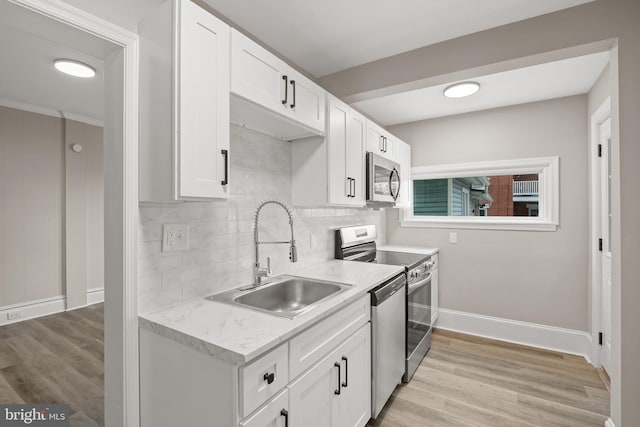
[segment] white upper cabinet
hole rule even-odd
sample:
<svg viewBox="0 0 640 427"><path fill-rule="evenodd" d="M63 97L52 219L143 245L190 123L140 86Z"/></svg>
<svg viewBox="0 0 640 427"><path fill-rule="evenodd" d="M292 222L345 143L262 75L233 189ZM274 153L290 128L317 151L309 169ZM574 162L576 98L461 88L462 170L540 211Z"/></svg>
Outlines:
<svg viewBox="0 0 640 427"><path fill-rule="evenodd" d="M231 92L242 99L232 99L232 122L284 139L294 139L315 135L324 135L325 127L326 91L268 51L236 30L231 29Z"/></svg>
<svg viewBox="0 0 640 427"><path fill-rule="evenodd" d="M176 0L165 4L139 25L140 51L140 201L204 200L229 197L229 163L230 117L229 96L230 27L189 0Z"/></svg>
<svg viewBox="0 0 640 427"><path fill-rule="evenodd" d="M287 64L233 28L231 32L232 44L232 70L231 91L235 94L262 106L270 109L281 114L286 114L289 108L285 98L285 93L288 89L288 82L285 78L288 68Z"/></svg>
<svg viewBox="0 0 640 427"><path fill-rule="evenodd" d="M366 205L365 190L365 160L366 118L332 95L328 95L327 106L326 138L320 137L301 139L292 144L292 202L294 206L322 206L329 205L362 207Z"/></svg>
<svg viewBox="0 0 640 427"><path fill-rule="evenodd" d="M334 205L364 206L366 202L364 191L364 147L366 131L366 119L347 105L333 96L328 97L328 116L327 137L329 157L328 170L329 186L328 203Z"/></svg>
<svg viewBox="0 0 640 427"><path fill-rule="evenodd" d="M366 141L367 151L381 156L393 161L396 161L395 148L395 137L373 122L368 121L367 130L367 139Z"/></svg>
<svg viewBox="0 0 640 427"><path fill-rule="evenodd" d="M396 156L395 160L400 166L400 179L401 177L400 192L395 207L402 208L410 207L411 188L409 187L412 185L411 178L411 146L408 144L396 138L394 141L395 151Z"/></svg>

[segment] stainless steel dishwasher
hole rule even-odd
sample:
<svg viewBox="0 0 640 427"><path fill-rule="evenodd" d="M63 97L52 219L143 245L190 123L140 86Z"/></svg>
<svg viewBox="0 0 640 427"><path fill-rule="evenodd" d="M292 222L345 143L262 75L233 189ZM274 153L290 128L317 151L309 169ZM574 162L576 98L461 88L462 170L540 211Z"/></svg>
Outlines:
<svg viewBox="0 0 640 427"><path fill-rule="evenodd" d="M406 304L405 297L406 275L403 273L371 291L372 346L372 418L376 418L391 395L396 386L400 383L405 372L405 364Z"/></svg>

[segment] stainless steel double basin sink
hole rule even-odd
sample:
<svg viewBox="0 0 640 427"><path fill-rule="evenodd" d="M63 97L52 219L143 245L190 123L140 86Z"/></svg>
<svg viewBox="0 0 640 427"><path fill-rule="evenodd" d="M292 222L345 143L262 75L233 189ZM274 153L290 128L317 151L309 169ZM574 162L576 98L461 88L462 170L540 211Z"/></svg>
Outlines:
<svg viewBox="0 0 640 427"><path fill-rule="evenodd" d="M246 286L206 297L207 300L225 303L256 310L284 317L293 318L311 309L324 299L338 294L348 289L351 285L304 278L295 276L284 275L277 277L265 284L256 287Z"/></svg>

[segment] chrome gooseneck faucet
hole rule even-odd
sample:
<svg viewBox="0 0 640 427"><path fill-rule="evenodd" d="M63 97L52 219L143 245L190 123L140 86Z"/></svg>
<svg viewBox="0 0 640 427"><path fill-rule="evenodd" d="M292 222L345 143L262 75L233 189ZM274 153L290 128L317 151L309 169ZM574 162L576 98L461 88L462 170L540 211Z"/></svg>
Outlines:
<svg viewBox="0 0 640 427"><path fill-rule="evenodd" d="M254 221L254 234L255 254L254 277L254 286L258 286L262 284L263 278L269 276L271 272L270 258L267 258L267 268L261 267L259 253L259 245L264 244L289 244L289 256L290 262L297 262L297 249L295 243L293 225L293 218L290 209L281 202L274 200L268 200L261 203L257 209ZM262 208L269 204L275 204L281 206L286 212L289 218L289 222L291 229L291 237L290 241L259 241L259 215Z"/></svg>

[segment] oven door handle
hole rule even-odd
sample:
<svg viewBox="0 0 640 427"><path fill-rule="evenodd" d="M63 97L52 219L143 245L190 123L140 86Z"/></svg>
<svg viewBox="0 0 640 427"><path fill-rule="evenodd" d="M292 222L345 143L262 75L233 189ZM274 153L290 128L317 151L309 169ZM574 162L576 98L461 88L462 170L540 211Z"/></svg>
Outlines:
<svg viewBox="0 0 640 427"><path fill-rule="evenodd" d="M431 280L433 272L430 272L428 276L425 278L415 283L409 284L408 289L408 293L410 294L414 292L417 289L424 286L425 285Z"/></svg>

